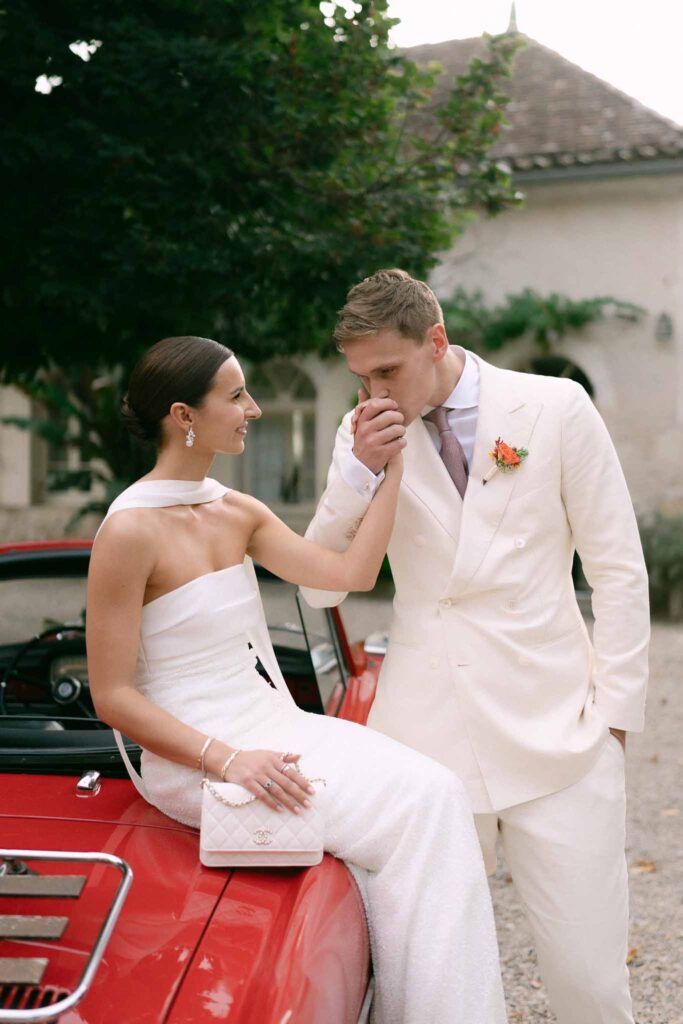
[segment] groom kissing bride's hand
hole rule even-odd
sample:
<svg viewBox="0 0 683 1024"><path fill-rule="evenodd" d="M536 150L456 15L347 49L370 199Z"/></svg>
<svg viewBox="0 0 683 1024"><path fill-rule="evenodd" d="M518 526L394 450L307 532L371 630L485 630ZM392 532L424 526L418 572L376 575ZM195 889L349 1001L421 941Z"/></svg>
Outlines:
<svg viewBox="0 0 683 1024"><path fill-rule="evenodd" d="M358 404L354 412L351 427L351 431L354 436L353 455L376 475L380 474L385 468L389 460L403 448L405 432L404 417L397 404L390 396L386 389L380 390L377 395L371 398L362 386L358 391Z"/></svg>

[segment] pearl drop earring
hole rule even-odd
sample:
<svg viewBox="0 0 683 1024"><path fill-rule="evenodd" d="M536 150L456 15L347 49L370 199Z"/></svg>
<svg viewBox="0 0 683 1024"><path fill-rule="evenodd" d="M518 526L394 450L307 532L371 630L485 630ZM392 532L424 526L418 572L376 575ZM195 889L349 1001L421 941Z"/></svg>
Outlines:
<svg viewBox="0 0 683 1024"><path fill-rule="evenodd" d="M186 440L185 443L188 448L193 446L195 441L195 434L193 430L192 426L190 426L186 436Z"/></svg>

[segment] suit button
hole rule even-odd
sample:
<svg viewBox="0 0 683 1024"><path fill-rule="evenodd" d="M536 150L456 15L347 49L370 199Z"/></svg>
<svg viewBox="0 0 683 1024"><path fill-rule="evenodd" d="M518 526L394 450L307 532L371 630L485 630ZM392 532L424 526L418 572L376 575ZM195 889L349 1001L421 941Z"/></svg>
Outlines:
<svg viewBox="0 0 683 1024"><path fill-rule="evenodd" d="M429 662L430 667L434 669L435 669L439 667L439 659L436 657L430 657Z"/></svg>
<svg viewBox="0 0 683 1024"><path fill-rule="evenodd" d="M516 538L514 544L515 542L515 547L519 549L524 548L526 545L526 540L523 538Z"/></svg>
<svg viewBox="0 0 683 1024"><path fill-rule="evenodd" d="M424 547L426 543L426 538L422 535L416 535L414 539L416 546L420 547Z"/></svg>
<svg viewBox="0 0 683 1024"><path fill-rule="evenodd" d="M444 598L439 602L445 607L450 607L453 603L452 599L448 598Z"/></svg>

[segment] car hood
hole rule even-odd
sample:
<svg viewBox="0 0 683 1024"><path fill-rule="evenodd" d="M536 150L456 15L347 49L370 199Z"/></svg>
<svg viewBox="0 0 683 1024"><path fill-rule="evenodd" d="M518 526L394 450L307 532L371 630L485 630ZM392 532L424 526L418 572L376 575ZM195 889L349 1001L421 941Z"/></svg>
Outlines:
<svg viewBox="0 0 683 1024"><path fill-rule="evenodd" d="M128 781L104 779L99 794L81 798L76 793L74 777L3 775L0 784L0 833L3 848L109 852L124 859L133 870L133 883L90 992L76 1008L60 1019L66 1024L112 1024L112 992L116 998L115 1018L130 1024L160 1024L173 1004L202 936L230 878L230 871L203 868L198 859L198 834L194 829L175 823L142 800ZM114 869L47 864L35 865L41 873L87 873L88 881L79 900L31 900L31 910L24 905L13 912L62 914L70 920L61 940L48 943L21 942L24 955L48 956L49 962L42 984L72 988L80 975L120 876Z"/></svg>

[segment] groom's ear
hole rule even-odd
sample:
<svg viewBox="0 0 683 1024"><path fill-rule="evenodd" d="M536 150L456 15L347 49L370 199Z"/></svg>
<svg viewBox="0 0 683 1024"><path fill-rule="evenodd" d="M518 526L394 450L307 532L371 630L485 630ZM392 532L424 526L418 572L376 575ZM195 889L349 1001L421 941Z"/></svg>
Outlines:
<svg viewBox="0 0 683 1024"><path fill-rule="evenodd" d="M442 323L438 323L431 326L427 333L427 341L433 345L434 357L435 362L440 361L445 356L449 349L449 343L445 327Z"/></svg>

